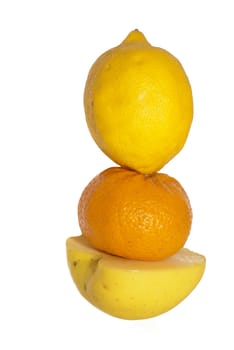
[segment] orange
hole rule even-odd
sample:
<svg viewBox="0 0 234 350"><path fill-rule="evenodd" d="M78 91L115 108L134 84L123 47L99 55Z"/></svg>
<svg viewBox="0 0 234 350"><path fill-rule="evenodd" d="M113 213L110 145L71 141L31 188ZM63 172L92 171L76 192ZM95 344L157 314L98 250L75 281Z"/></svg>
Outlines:
<svg viewBox="0 0 234 350"><path fill-rule="evenodd" d="M90 244L95 248L107 253L130 259L145 260L160 260L172 255L184 246L190 231L192 219L192 212L189 200L184 190L177 180L165 174L157 173L146 175L130 170L119 167L112 167L102 172L93 179L84 190L81 196L78 206L78 215L80 227L83 235Z"/></svg>

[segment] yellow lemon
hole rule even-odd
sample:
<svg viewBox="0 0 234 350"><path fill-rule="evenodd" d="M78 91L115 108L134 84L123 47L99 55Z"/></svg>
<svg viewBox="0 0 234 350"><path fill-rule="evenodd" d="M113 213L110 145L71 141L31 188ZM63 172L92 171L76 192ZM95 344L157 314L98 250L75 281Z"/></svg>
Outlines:
<svg viewBox="0 0 234 350"><path fill-rule="evenodd" d="M140 31L136 30L131 32L120 45L107 51L98 58L91 68L87 79L84 94L84 104L87 123L92 136L101 150L115 162L122 166L144 173L151 173L159 170L181 150L187 138L193 117L193 104L192 93L189 81L183 68L179 61L166 50L151 45Z"/></svg>

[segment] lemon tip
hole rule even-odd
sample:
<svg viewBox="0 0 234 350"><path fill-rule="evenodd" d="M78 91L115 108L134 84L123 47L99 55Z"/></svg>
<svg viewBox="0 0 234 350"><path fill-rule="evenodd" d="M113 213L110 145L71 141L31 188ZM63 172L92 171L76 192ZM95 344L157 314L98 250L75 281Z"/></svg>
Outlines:
<svg viewBox="0 0 234 350"><path fill-rule="evenodd" d="M123 44L135 43L142 42L147 43L149 44L144 34L138 29L135 29L130 32L129 33L122 43Z"/></svg>

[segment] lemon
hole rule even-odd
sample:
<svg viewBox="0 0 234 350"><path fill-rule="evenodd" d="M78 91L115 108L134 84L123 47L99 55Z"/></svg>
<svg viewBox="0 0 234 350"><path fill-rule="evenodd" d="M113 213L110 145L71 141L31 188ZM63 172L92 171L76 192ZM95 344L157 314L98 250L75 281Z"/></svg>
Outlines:
<svg viewBox="0 0 234 350"><path fill-rule="evenodd" d="M84 105L87 124L93 138L102 151L115 162L120 165L146 174L158 171L178 153L184 145L189 132L193 116L193 104L192 93L189 81L183 68L179 61L166 50L151 45L140 31L136 30L131 32L120 45L107 51L98 58L91 68L86 82L84 94Z"/></svg>

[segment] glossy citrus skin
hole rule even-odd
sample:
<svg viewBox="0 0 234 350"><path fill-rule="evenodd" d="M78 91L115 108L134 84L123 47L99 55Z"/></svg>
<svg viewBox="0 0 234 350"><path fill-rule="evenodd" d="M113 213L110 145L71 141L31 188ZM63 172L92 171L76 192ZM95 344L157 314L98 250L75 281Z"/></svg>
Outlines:
<svg viewBox="0 0 234 350"><path fill-rule="evenodd" d="M183 247L190 231L192 219L192 212L188 197L179 182L167 175L159 173L155 173L151 175L146 175L119 167L113 167L104 171L93 179L84 190L81 196L78 207L78 215L80 227L83 235L93 247L111 254L131 259L146 260L158 260L163 259L173 254Z"/></svg>
<svg viewBox="0 0 234 350"><path fill-rule="evenodd" d="M166 50L150 45L142 33L137 30L129 34L122 44L106 52L98 58L91 68L87 80L84 93L84 103L87 125L96 143L107 156L120 165L148 174L159 170L181 150L187 138L193 118L193 101L190 83L182 66L178 60Z"/></svg>

